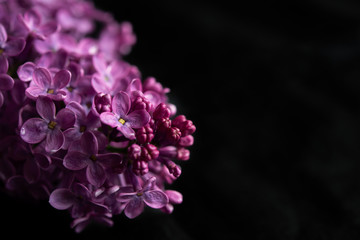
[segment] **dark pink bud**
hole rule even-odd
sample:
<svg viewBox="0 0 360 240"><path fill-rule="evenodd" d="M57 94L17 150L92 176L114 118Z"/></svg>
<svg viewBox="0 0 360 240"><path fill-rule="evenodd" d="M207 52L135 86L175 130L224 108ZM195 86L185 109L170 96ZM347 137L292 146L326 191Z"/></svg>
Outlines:
<svg viewBox="0 0 360 240"><path fill-rule="evenodd" d="M128 154L130 159L135 160L136 160L140 159L141 153L141 148L140 146L136 144L132 144L128 149Z"/></svg>
<svg viewBox="0 0 360 240"><path fill-rule="evenodd" d="M183 136L185 136L193 134L195 132L196 128L192 121L191 120L187 120L185 116L183 115L178 115L172 122L172 126L179 128Z"/></svg>
<svg viewBox="0 0 360 240"><path fill-rule="evenodd" d="M151 107L151 102L149 100L142 96L137 96L139 97L136 97L134 101L132 103L132 109L134 110L138 110L145 109L146 111L150 111Z"/></svg>
<svg viewBox="0 0 360 240"><path fill-rule="evenodd" d="M169 128L171 127L171 120L168 118L163 118L159 119L156 123L157 130L161 132L165 131Z"/></svg>
<svg viewBox="0 0 360 240"><path fill-rule="evenodd" d="M158 158L159 154L159 151L156 146L155 146L151 144L148 144L145 146L147 150L151 156L152 159L154 159Z"/></svg>
<svg viewBox="0 0 360 240"><path fill-rule="evenodd" d="M153 118L157 120L163 118L169 118L171 113L170 109L168 107L165 103L160 103L156 108L154 111L153 116Z"/></svg>
<svg viewBox="0 0 360 240"><path fill-rule="evenodd" d="M154 137L153 130L150 126L146 126L137 130L136 135L137 140L140 144L144 144L149 143L153 140Z"/></svg>
<svg viewBox="0 0 360 240"><path fill-rule="evenodd" d="M149 161L155 159L159 156L159 152L156 146L155 146L151 144L146 144L146 145L142 147L141 152L141 160L148 162Z"/></svg>
<svg viewBox="0 0 360 240"><path fill-rule="evenodd" d="M111 112L111 102L112 100L110 95L109 94L99 93L96 96L95 94L94 101L95 107L97 112L100 114L103 112Z"/></svg>
<svg viewBox="0 0 360 240"><path fill-rule="evenodd" d="M172 128L168 128L166 132L166 139L169 143L174 144L179 141L181 137L181 133L180 129L179 129L176 127L170 127Z"/></svg>
<svg viewBox="0 0 360 240"><path fill-rule="evenodd" d="M190 156L190 152L189 150L184 148L180 148L179 150L178 148L177 154L177 158L178 160L182 160L184 161L189 160Z"/></svg>
<svg viewBox="0 0 360 240"><path fill-rule="evenodd" d="M148 173L149 169L148 168L148 163L144 161L141 160L137 160L133 162L132 168L133 172L137 175L143 175L147 173Z"/></svg>
<svg viewBox="0 0 360 240"><path fill-rule="evenodd" d="M188 147L193 145L194 141L194 139L192 135L188 135L184 137L181 137L178 143L178 145L182 146L183 147Z"/></svg>
<svg viewBox="0 0 360 240"><path fill-rule="evenodd" d="M177 116L174 120L173 118L172 125L179 128L180 128L180 125L187 120L185 116L184 115L181 115Z"/></svg>

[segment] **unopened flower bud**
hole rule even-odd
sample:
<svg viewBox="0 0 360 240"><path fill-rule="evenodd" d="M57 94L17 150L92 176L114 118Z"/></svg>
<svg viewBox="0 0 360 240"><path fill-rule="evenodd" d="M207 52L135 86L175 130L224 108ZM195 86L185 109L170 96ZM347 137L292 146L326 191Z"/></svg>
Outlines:
<svg viewBox="0 0 360 240"><path fill-rule="evenodd" d="M151 105L150 101L146 98L142 96L137 96L139 97L136 97L134 101L132 103L132 109L134 110L138 110L145 109L146 111L150 111L151 107Z"/></svg>
<svg viewBox="0 0 360 240"><path fill-rule="evenodd" d="M185 116L183 115L178 115L172 122L172 126L179 128L183 136L185 136L193 134L195 132L196 128L192 121L191 120L187 120Z"/></svg>
<svg viewBox="0 0 360 240"><path fill-rule="evenodd" d="M159 119L156 123L156 127L158 132L164 132L169 128L171 127L171 120L168 118L163 118Z"/></svg>
<svg viewBox="0 0 360 240"><path fill-rule="evenodd" d="M137 130L136 135L137 140L140 144L144 144L149 143L153 140L154 136L153 130L150 126L146 126Z"/></svg>
<svg viewBox="0 0 360 240"><path fill-rule="evenodd" d="M110 95L109 94L99 93L96 96L95 94L94 102L96 110L100 115L103 112L111 112L111 102L112 100Z"/></svg>
<svg viewBox="0 0 360 240"><path fill-rule="evenodd" d="M180 160L186 161L189 160L190 156L190 152L189 150L184 148L180 148L179 150L178 148L177 155L177 159Z"/></svg>
<svg viewBox="0 0 360 240"><path fill-rule="evenodd" d="M130 159L135 160L136 160L140 159L141 153L141 148L140 146L136 144L132 144L128 149L128 154Z"/></svg>
<svg viewBox="0 0 360 240"><path fill-rule="evenodd" d="M161 119L162 118L169 118L171 113L170 109L168 107L165 103L160 103L156 108L153 114L153 118L157 120Z"/></svg>
<svg viewBox="0 0 360 240"><path fill-rule="evenodd" d="M135 162L134 160L132 167L132 171L137 175L142 175L146 174L149 170L148 167L148 163L145 161L140 160L136 160Z"/></svg>
<svg viewBox="0 0 360 240"><path fill-rule="evenodd" d="M193 145L194 141L194 139L192 135L186 135L188 136L181 137L178 143L178 145L182 146L183 147L188 147Z"/></svg>
<svg viewBox="0 0 360 240"><path fill-rule="evenodd" d="M168 128L166 132L166 141L171 144L175 144L176 143L180 140L182 132L181 134L181 131L176 127L170 127L172 128Z"/></svg>

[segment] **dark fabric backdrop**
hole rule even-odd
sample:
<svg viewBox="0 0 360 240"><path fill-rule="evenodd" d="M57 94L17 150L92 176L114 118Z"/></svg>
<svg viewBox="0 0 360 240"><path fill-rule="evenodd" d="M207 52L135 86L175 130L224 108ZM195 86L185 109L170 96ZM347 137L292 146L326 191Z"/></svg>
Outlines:
<svg viewBox="0 0 360 240"><path fill-rule="evenodd" d="M9 198L2 199L1 212L6 223L1 230L14 236L25 233L38 238L56 236L63 238L92 239L206 239L274 239L282 240L304 239L360 239L360 2L344 0L281 1L194 1L166 0L150 1L97 1L96 5L105 10L112 12L119 21L131 21L138 38L138 42L126 60L140 68L144 76L154 76L164 85L171 88L170 100L177 105L179 114L184 114L196 124L197 130L190 160L182 164L183 174L172 186L184 194L184 203L176 207L172 215L166 215L149 209L137 219L130 220L123 216L114 217L115 225L111 229L93 226L78 236L69 227L70 219L66 213L53 209L49 205L26 203Z"/></svg>

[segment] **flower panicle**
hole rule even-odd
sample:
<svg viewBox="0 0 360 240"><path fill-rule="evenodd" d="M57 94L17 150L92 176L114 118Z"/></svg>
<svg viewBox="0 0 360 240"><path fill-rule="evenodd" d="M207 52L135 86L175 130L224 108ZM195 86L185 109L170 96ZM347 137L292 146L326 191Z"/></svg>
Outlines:
<svg viewBox="0 0 360 240"><path fill-rule="evenodd" d="M183 115L176 116L176 107L168 101L169 89L164 87L153 77L143 78L138 68L124 60L123 56L129 54L137 39L130 22L118 23L110 14L97 9L90 2L78 0L48 1L28 0L25 7L17 1L4 1L0 2L0 119L2 127L0 133L0 180L8 193L23 198L46 199L53 208L68 211L73 220L70 226L78 233L94 222L108 226L113 226L112 216L124 213L130 219L140 215L146 207L158 209L165 213L172 213L175 204L180 204L183 198L182 193L167 188L182 174L181 164L190 158L189 148L194 142L195 125ZM99 31L95 30L95 26L103 26Z"/></svg>

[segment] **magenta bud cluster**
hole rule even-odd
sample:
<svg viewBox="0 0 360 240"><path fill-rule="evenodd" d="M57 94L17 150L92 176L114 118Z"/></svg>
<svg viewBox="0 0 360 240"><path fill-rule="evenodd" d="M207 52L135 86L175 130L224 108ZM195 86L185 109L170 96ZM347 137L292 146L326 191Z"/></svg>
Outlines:
<svg viewBox="0 0 360 240"><path fill-rule="evenodd" d="M144 78L137 67L124 60L123 56L129 54L137 39L129 22L118 23L111 14L99 10L90 1L76 0L49 1L37 0L18 1L4 0L0 3L0 172L1 188L14 196L48 201L55 209L67 211L73 220L70 225L76 232L80 232L93 222L113 226L113 216L124 213L130 219L140 215L146 207L157 209L165 213L171 213L176 205L183 201L182 193L168 188L182 173L181 163L190 159L189 147L194 143L193 133L197 130L192 121L181 115L176 116L176 106L170 103L167 95L170 90L166 88L153 77Z"/></svg>

